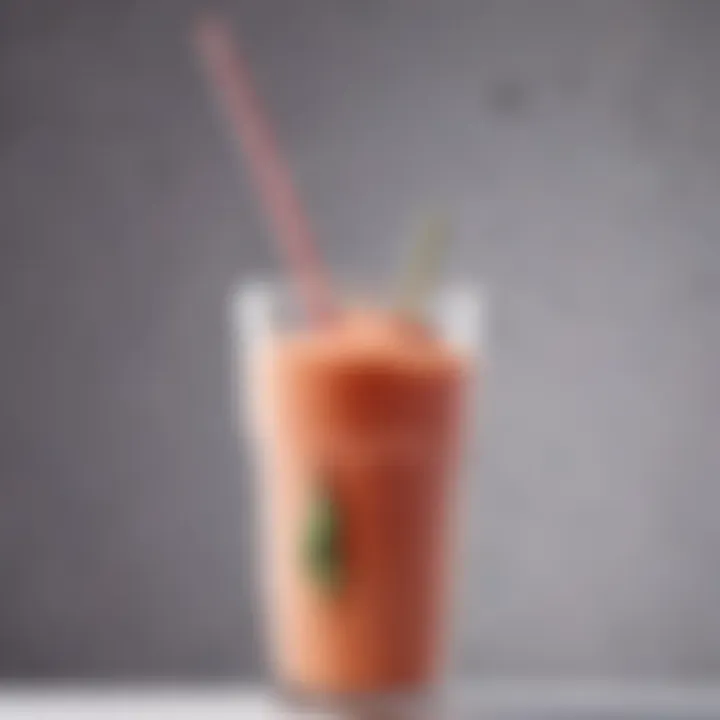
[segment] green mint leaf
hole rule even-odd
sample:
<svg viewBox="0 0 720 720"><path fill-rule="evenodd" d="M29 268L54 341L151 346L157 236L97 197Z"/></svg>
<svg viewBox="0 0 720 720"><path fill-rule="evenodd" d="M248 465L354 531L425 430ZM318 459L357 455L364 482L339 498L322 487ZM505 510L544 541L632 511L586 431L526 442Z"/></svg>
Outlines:
<svg viewBox="0 0 720 720"><path fill-rule="evenodd" d="M326 487L320 486L314 492L309 503L303 530L302 547L303 564L311 580L320 587L327 590L333 590L339 587L342 577L341 519L336 500Z"/></svg>

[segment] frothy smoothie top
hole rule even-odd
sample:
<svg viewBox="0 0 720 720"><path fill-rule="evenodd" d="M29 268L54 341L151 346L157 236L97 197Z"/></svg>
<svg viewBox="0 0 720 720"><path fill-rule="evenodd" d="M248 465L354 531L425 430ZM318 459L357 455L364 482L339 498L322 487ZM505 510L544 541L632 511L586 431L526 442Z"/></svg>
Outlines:
<svg viewBox="0 0 720 720"><path fill-rule="evenodd" d="M430 327L415 320L384 310L363 308L349 310L337 321L322 327L291 332L279 338L272 346L279 355L301 364L356 366L393 368L410 373L420 372L459 371L467 364L463 353L445 343Z"/></svg>

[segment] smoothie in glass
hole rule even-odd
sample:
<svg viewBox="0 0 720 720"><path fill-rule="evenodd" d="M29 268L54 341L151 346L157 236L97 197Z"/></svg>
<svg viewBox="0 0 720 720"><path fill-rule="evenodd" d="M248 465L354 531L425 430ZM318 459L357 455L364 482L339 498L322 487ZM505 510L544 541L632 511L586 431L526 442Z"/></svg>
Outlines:
<svg viewBox="0 0 720 720"><path fill-rule="evenodd" d="M338 320L325 325L268 333L258 349L248 377L263 469L260 480L267 513L263 567L271 663L281 686L305 695L351 695L394 692L429 687L438 677L445 655L444 606L448 598L452 512L461 429L470 371L469 357L430 327L385 309L346 310Z"/></svg>

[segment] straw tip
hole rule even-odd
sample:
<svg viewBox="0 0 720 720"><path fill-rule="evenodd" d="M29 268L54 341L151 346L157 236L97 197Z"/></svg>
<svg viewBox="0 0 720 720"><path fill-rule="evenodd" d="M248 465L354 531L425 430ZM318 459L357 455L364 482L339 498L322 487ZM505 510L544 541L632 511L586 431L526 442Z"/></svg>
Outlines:
<svg viewBox="0 0 720 720"><path fill-rule="evenodd" d="M227 23L216 13L205 10L196 19L193 26L193 37L198 46L203 47L212 47L226 40L229 34Z"/></svg>

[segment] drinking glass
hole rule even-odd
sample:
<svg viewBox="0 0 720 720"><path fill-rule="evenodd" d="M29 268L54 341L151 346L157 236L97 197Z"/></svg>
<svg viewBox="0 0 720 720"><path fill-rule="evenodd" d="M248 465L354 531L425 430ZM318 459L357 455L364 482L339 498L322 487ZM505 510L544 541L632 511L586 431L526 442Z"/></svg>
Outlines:
<svg viewBox="0 0 720 720"><path fill-rule="evenodd" d="M281 282L252 281L240 284L231 295L231 330L234 346L232 369L241 441L252 463L257 543L252 549L265 639L263 645L274 686L286 697L335 708L381 708L394 703L425 703L436 696L447 678L457 580L463 482L467 474L469 428L478 409L485 340L485 302L481 290L472 284L448 283L436 289L425 310L422 325L382 310L353 312L353 308L383 307L381 292L354 293L346 302L350 319L313 327L304 319L289 287Z"/></svg>

